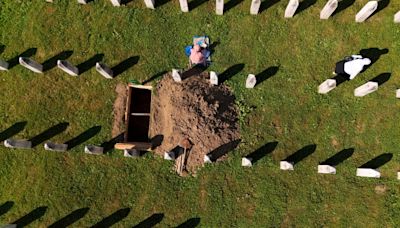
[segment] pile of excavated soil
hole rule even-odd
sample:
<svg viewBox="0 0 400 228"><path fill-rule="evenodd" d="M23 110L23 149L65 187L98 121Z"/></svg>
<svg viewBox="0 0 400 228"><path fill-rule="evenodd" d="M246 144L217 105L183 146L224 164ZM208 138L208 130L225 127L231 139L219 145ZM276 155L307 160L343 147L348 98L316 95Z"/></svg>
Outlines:
<svg viewBox="0 0 400 228"><path fill-rule="evenodd" d="M203 73L189 77L180 83L174 82L170 74L166 74L157 86L152 97L152 111L150 131L151 136L161 135L163 139L161 145L155 149L155 152L161 155L172 150L185 138L189 139L193 145L190 151L186 167L187 171L193 173L204 164L204 155L211 153L216 161L223 159L230 150L237 146L240 137L238 119L238 110L235 104L235 99L231 91L227 86L223 85L214 86L210 85L207 73Z"/></svg>
<svg viewBox="0 0 400 228"><path fill-rule="evenodd" d="M115 91L117 95L113 107L113 115L114 117L112 131L112 137L115 137L119 135L124 132L125 128L124 120L125 116L126 103L127 97L127 89L126 85L120 83L116 85Z"/></svg>

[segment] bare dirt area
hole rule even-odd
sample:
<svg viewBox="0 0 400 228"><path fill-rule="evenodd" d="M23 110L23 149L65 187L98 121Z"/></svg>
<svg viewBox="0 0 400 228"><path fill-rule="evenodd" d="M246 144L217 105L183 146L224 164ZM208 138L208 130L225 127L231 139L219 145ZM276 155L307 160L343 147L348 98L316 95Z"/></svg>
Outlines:
<svg viewBox="0 0 400 228"><path fill-rule="evenodd" d="M171 75L168 72L159 83L155 89L152 99L152 110L150 131L150 135L153 137L158 135L163 139L161 145L156 148L155 152L161 155L172 150L184 139L188 139L193 145L190 150L187 160L186 169L191 173L195 173L197 169L204 165L204 155L210 154L213 161L224 159L226 153L235 148L240 141L240 137L238 119L238 111L235 103L235 99L231 91L227 86L223 85L214 86L209 83L207 73L201 73L185 79L180 83L174 82Z"/></svg>
<svg viewBox="0 0 400 228"><path fill-rule="evenodd" d="M127 88L125 84L120 83L116 85L115 91L117 94L117 96L113 106L113 114L114 118L112 128L112 137L116 137L122 133L124 132L125 128L125 120L124 122L125 115L127 96Z"/></svg>

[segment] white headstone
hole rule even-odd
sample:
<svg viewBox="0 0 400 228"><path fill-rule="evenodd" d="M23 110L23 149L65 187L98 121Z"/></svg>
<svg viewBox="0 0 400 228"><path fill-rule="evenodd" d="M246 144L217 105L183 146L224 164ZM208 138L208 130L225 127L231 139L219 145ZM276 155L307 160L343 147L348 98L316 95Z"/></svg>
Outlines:
<svg viewBox="0 0 400 228"><path fill-rule="evenodd" d="M54 151L63 152L67 151L68 147L68 145L66 144L58 144L50 142L46 142L44 145L45 150Z"/></svg>
<svg viewBox="0 0 400 228"><path fill-rule="evenodd" d="M396 98L400 98L400 89L397 89L396 92Z"/></svg>
<svg viewBox="0 0 400 228"><path fill-rule="evenodd" d="M154 0L144 0L144 2L147 8L154 9L155 9L155 7Z"/></svg>
<svg viewBox="0 0 400 228"><path fill-rule="evenodd" d="M78 68L67 61L65 60L58 60L57 63L58 68L59 68L68 74L72 76L77 76L79 75L79 71Z"/></svg>
<svg viewBox="0 0 400 228"><path fill-rule="evenodd" d="M211 71L210 72L210 84L214 85L218 85L218 77L216 73L217 72Z"/></svg>
<svg viewBox="0 0 400 228"><path fill-rule="evenodd" d="M397 172L397 179L400 180L400 172Z"/></svg>
<svg viewBox="0 0 400 228"><path fill-rule="evenodd" d="M320 19L328 19L333 13L337 8L338 6L338 0L329 0L320 13Z"/></svg>
<svg viewBox="0 0 400 228"><path fill-rule="evenodd" d="M110 0L114 7L115 6L121 6L121 0Z"/></svg>
<svg viewBox="0 0 400 228"><path fill-rule="evenodd" d="M124 152L124 157L139 157L140 155L140 151L139 151L135 149L125 149Z"/></svg>
<svg viewBox="0 0 400 228"><path fill-rule="evenodd" d="M356 22L364 22L368 17L374 13L378 6L378 2L376 1L370 1L356 14L355 19Z"/></svg>
<svg viewBox="0 0 400 228"><path fill-rule="evenodd" d="M102 147L91 145L87 145L86 147L85 145L84 151L85 153L90 154L99 155L103 154L104 150L104 148Z"/></svg>
<svg viewBox="0 0 400 228"><path fill-rule="evenodd" d="M254 74L249 74L246 80L246 88L254 88L254 86L255 86L257 82L256 78Z"/></svg>
<svg viewBox="0 0 400 228"><path fill-rule="evenodd" d="M30 149L32 148L32 142L27 140L20 140L8 139L4 141L4 146L10 148Z"/></svg>
<svg viewBox="0 0 400 228"><path fill-rule="evenodd" d="M367 177L376 178L380 178L380 172L374 169L368 168L357 168L357 170L356 175L360 177Z"/></svg>
<svg viewBox="0 0 400 228"><path fill-rule="evenodd" d="M175 153L173 152L165 152L164 155L164 159L167 160L175 160Z"/></svg>
<svg viewBox="0 0 400 228"><path fill-rule="evenodd" d="M224 9L224 0L216 0L216 14L219 15L223 15Z"/></svg>
<svg viewBox="0 0 400 228"><path fill-rule="evenodd" d="M400 23L400 11L398 11L394 16L394 22L396 23Z"/></svg>
<svg viewBox="0 0 400 228"><path fill-rule="evenodd" d="M212 163L211 157L207 155L204 155L204 163Z"/></svg>
<svg viewBox="0 0 400 228"><path fill-rule="evenodd" d="M335 88L336 86L336 80L334 79L328 79L322 83L319 87L318 89L318 93L323 94L325 94L329 92Z"/></svg>
<svg viewBox="0 0 400 228"><path fill-rule="evenodd" d="M293 163L286 161L280 161L280 169L283 170L294 170L294 168Z"/></svg>
<svg viewBox="0 0 400 228"><path fill-rule="evenodd" d="M76 1L80 4L87 4L87 0L78 0Z"/></svg>
<svg viewBox="0 0 400 228"><path fill-rule="evenodd" d="M336 174L336 168L329 165L318 165L318 173L325 174Z"/></svg>
<svg viewBox="0 0 400 228"><path fill-rule="evenodd" d="M257 15L258 14L261 3L261 0L252 0L251 4L250 13L250 14L255 15Z"/></svg>
<svg viewBox="0 0 400 228"><path fill-rule="evenodd" d="M174 81L176 82L180 82L182 81L180 73L180 70L174 69L172 69L172 76Z"/></svg>
<svg viewBox="0 0 400 228"><path fill-rule="evenodd" d="M179 0L180 6L182 12L189 12L188 1L186 0Z"/></svg>
<svg viewBox="0 0 400 228"><path fill-rule="evenodd" d="M250 158L243 157L242 160L241 165L244 167L251 167L252 165L252 159Z"/></svg>
<svg viewBox="0 0 400 228"><path fill-rule="evenodd" d="M287 18L292 18L294 15L299 5L299 0L290 0L286 8L284 17Z"/></svg>
<svg viewBox="0 0 400 228"><path fill-rule="evenodd" d="M3 60L0 60L0 70L5 71L7 71L9 67L9 63Z"/></svg>
<svg viewBox="0 0 400 228"><path fill-rule="evenodd" d="M28 58L24 57L19 57L19 63L26 68L36 73L43 73L43 66L40 64Z"/></svg>
<svg viewBox="0 0 400 228"><path fill-rule="evenodd" d="M103 76L108 79L113 79L113 73L112 69L105 65L105 64L97 62L95 67L98 72Z"/></svg>
<svg viewBox="0 0 400 228"><path fill-rule="evenodd" d="M368 82L363 85L359 87L354 90L354 95L357 97L362 97L377 90L378 90L378 83L376 82Z"/></svg>

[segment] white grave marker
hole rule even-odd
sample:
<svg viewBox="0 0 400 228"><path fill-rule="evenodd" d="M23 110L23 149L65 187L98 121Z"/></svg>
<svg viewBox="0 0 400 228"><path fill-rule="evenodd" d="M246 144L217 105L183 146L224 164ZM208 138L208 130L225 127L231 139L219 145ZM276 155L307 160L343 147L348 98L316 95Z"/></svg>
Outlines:
<svg viewBox="0 0 400 228"><path fill-rule="evenodd" d="M97 62L95 67L98 72L103 76L108 79L113 79L113 72L111 68L102 63Z"/></svg>
<svg viewBox="0 0 400 228"><path fill-rule="evenodd" d="M380 178L380 172L374 169L368 168L357 168L357 170L356 175L360 177L367 177L376 178Z"/></svg>
<svg viewBox="0 0 400 228"><path fill-rule="evenodd" d="M336 174L336 168L329 165L318 165L318 173L325 174Z"/></svg>
<svg viewBox="0 0 400 228"><path fill-rule="evenodd" d="M144 2L147 8L151 9L155 9L155 5L154 0L144 0Z"/></svg>
<svg viewBox="0 0 400 228"><path fill-rule="evenodd" d="M67 151L68 147L68 145L66 144L58 144L50 142L46 142L44 145L45 150L54 151L63 152Z"/></svg>
<svg viewBox="0 0 400 228"><path fill-rule="evenodd" d="M355 17L355 21L359 23L362 22L363 22L370 16L374 13L378 6L378 2L376 1L370 1L357 13Z"/></svg>
<svg viewBox="0 0 400 228"><path fill-rule="evenodd" d="M115 6L121 6L121 0L110 0L114 7Z"/></svg>
<svg viewBox="0 0 400 228"><path fill-rule="evenodd" d="M189 12L188 1L186 0L179 0L180 6L182 12Z"/></svg>
<svg viewBox="0 0 400 228"><path fill-rule="evenodd" d="M10 148L28 149L31 149L32 147L32 142L27 140L20 140L8 139L4 141L4 146Z"/></svg>
<svg viewBox="0 0 400 228"><path fill-rule="evenodd" d="M224 0L216 0L216 14L219 15L223 15L224 9Z"/></svg>
<svg viewBox="0 0 400 228"><path fill-rule="evenodd" d="M319 87L318 89L318 93L323 94L325 94L329 92L335 88L336 86L336 80L334 79L328 79L322 83Z"/></svg>
<svg viewBox="0 0 400 228"><path fill-rule="evenodd" d="M254 74L249 74L246 80L246 88L254 88L254 86L255 86L257 82L256 78Z"/></svg>
<svg viewBox="0 0 400 228"><path fill-rule="evenodd" d="M394 22L396 23L400 23L400 11L398 11L394 16Z"/></svg>
<svg viewBox="0 0 400 228"><path fill-rule="evenodd" d="M251 167L252 165L252 159L250 158L243 157L242 160L241 165L244 167Z"/></svg>
<svg viewBox="0 0 400 228"><path fill-rule="evenodd" d="M180 73L180 70L174 69L172 69L172 77L175 82L180 82L182 81Z"/></svg>
<svg viewBox="0 0 400 228"><path fill-rule="evenodd" d="M397 172L397 179L400 180L400 172Z"/></svg>
<svg viewBox="0 0 400 228"><path fill-rule="evenodd" d="M329 0L320 13L320 19L328 19L333 13L337 8L338 6L338 0Z"/></svg>
<svg viewBox="0 0 400 228"><path fill-rule="evenodd" d="M173 152L165 152L164 155L164 159L167 160L175 160L175 153Z"/></svg>
<svg viewBox="0 0 400 228"><path fill-rule="evenodd" d="M102 147L91 145L87 145L86 147L85 145L84 152L88 154L99 155L103 154L104 150L104 148Z"/></svg>
<svg viewBox="0 0 400 228"><path fill-rule="evenodd" d="M26 68L36 73L43 73L43 66L40 64L28 58L24 57L19 57L19 63Z"/></svg>
<svg viewBox="0 0 400 228"><path fill-rule="evenodd" d="M76 1L80 4L87 4L87 0L78 0Z"/></svg>
<svg viewBox="0 0 400 228"><path fill-rule="evenodd" d="M218 85L218 77L216 73L217 72L211 71L210 72L210 84L214 85Z"/></svg>
<svg viewBox="0 0 400 228"><path fill-rule="evenodd" d="M77 76L79 75L79 71L78 68L67 61L65 60L58 60L57 63L58 68L59 68L68 74L72 76Z"/></svg>
<svg viewBox="0 0 400 228"><path fill-rule="evenodd" d="M292 18L294 15L299 5L299 0L290 0L286 8L284 17L287 18Z"/></svg>
<svg viewBox="0 0 400 228"><path fill-rule="evenodd" d="M359 87L354 90L354 95L357 97L362 97L377 90L378 90L378 83L376 82L368 82L363 85Z"/></svg>
<svg viewBox="0 0 400 228"><path fill-rule="evenodd" d="M212 163L211 156L208 155L204 155L204 163Z"/></svg>
<svg viewBox="0 0 400 228"><path fill-rule="evenodd" d="M261 3L261 0L252 0L251 4L250 13L250 14L255 15L257 15L258 14Z"/></svg>
<svg viewBox="0 0 400 228"><path fill-rule="evenodd" d="M294 164L290 162L286 161L280 161L280 169L283 170L294 170Z"/></svg>
<svg viewBox="0 0 400 228"><path fill-rule="evenodd" d="M5 61L1 60L0 61L0 70L5 71L7 71L9 67L9 63Z"/></svg>
<svg viewBox="0 0 400 228"><path fill-rule="evenodd" d="M140 151L139 151L135 149L125 149L124 152L124 157L139 157L140 155Z"/></svg>
<svg viewBox="0 0 400 228"><path fill-rule="evenodd" d="M396 92L396 98L400 98L400 89L397 89Z"/></svg>

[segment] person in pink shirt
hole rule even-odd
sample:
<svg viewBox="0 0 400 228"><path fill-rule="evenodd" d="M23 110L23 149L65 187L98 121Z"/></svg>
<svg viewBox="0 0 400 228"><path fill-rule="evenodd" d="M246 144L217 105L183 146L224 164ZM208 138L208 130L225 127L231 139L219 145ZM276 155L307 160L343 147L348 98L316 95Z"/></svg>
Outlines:
<svg viewBox="0 0 400 228"><path fill-rule="evenodd" d="M196 64L201 64L205 65L206 63L206 59L205 55L203 51L199 45L194 45L192 49L191 50L189 58L190 58L191 63Z"/></svg>

